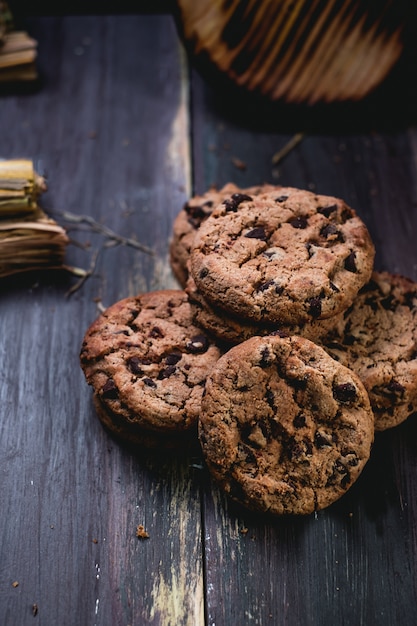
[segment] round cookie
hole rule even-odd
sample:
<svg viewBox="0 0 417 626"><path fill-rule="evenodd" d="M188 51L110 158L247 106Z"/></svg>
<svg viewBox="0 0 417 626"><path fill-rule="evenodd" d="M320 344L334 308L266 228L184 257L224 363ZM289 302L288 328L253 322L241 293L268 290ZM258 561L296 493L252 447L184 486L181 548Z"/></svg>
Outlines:
<svg viewBox="0 0 417 626"><path fill-rule="evenodd" d="M295 336L289 337L268 336L252 338L232 348L220 358L207 379L199 426L199 436L205 460L212 475L227 494L250 509L277 514L307 514L328 506L344 494L359 476L369 457L374 436L374 419L367 394L357 375L333 359L320 347L306 339Z"/></svg>
<svg viewBox="0 0 417 626"><path fill-rule="evenodd" d="M174 221L171 241L169 250L170 256L170 262L174 275L181 287L185 287L188 276L188 270L187 265L191 249L195 235L201 224L211 213L215 207L219 204L227 197L239 197L234 194L243 194L258 195L268 190L274 189L273 185L267 185L253 186L245 189L241 189L232 183L228 183L220 189L212 188L207 191L203 194L194 196L188 201L177 215Z"/></svg>
<svg viewBox="0 0 417 626"><path fill-rule="evenodd" d="M374 272L371 280L361 291L350 308L344 314L339 316L332 329L320 342L331 356L352 369L358 374L367 390L375 416L375 430L385 430L401 423L417 410L417 284L405 277L387 272Z"/></svg>
<svg viewBox="0 0 417 626"><path fill-rule="evenodd" d="M328 333L333 326L333 317L325 320L313 319L297 326L291 326L275 323L257 323L250 320L239 318L220 309L208 302L197 290L193 278L189 275L185 289L188 296L193 315L194 322L218 341L232 345L239 343L256 335L263 336L277 332L282 335L300 335L313 341L317 341Z"/></svg>
<svg viewBox="0 0 417 626"><path fill-rule="evenodd" d="M145 434L176 436L196 428L206 376L221 354L220 348L193 324L187 296L182 290L161 290L142 294L124 299L112 305L90 326L85 335L80 354L80 362L87 381L93 388L101 415L108 421L113 419L115 432L125 431L127 435L137 433L143 428Z"/></svg>
<svg viewBox="0 0 417 626"><path fill-rule="evenodd" d="M282 188L277 192L268 192L249 199L226 198L201 225L196 235L190 257L190 271L198 290L206 300L232 314L257 322L280 323L295 326L311 320L328 318L347 308L352 302L359 290L370 278L372 272L375 250L366 226L353 210L340 199L293 188Z"/></svg>

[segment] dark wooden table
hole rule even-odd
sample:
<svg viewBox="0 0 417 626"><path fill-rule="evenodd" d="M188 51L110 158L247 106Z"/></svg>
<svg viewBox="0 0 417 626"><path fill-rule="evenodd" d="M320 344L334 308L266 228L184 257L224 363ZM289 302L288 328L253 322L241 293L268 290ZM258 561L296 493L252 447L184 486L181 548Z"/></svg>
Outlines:
<svg viewBox="0 0 417 626"><path fill-rule="evenodd" d="M31 17L27 29L39 41L40 86L28 93L7 92L0 95L0 157L29 157L48 179L49 189L42 199L42 206L68 228L73 244L68 248L67 263L88 269L95 259L93 275L69 297L75 278L65 273L33 274L0 284L0 538L0 625L9 626L36 624L47 626L135 626L149 624L169 626L306 625L417 625L417 419L377 436L371 459L356 485L338 503L311 517L271 520L247 512L227 501L211 483L200 457L164 458L125 449L105 433L96 417L78 359L82 336L101 308L138 291L176 286L167 261L172 221L189 194L231 181L243 186L266 182L296 186L343 197L365 219L377 247L376 268L397 271L417 280L417 128L399 114L398 125L347 126L341 116L331 130L316 124L278 166L271 159L304 123L280 111L280 127L246 123L212 91L205 80L189 66L171 14L132 14L112 16ZM66 219L64 213L90 217L119 234L116 241L100 233L90 223ZM125 243L128 236L155 249L153 257ZM377 104L380 122L392 115L383 97ZM135 537L139 523L149 532L148 540Z"/></svg>

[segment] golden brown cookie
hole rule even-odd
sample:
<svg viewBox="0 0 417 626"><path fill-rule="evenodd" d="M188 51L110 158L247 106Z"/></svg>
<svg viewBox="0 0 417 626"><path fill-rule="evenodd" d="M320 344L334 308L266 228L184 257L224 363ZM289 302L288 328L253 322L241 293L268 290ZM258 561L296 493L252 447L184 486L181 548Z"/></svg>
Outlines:
<svg viewBox="0 0 417 626"><path fill-rule="evenodd" d="M383 430L396 426L417 411L417 284L408 278L386 272L374 272L371 280L361 291L352 305L344 314L339 316L332 329L320 342L333 357L356 372L367 389L375 416L375 430Z"/></svg>
<svg viewBox="0 0 417 626"><path fill-rule="evenodd" d="M281 188L278 193L270 191L252 198L226 198L201 225L196 235L190 255L190 271L198 290L207 301L233 315L259 323L279 323L294 326L316 319L325 319L342 311L350 305L361 287L370 279L374 258L374 247L366 226L353 210L340 199L293 188Z"/></svg>
<svg viewBox="0 0 417 626"><path fill-rule="evenodd" d="M93 388L100 411L109 425L113 418L116 435L123 427L126 434L138 434L139 429L143 429L144 434L161 434L164 438L184 433L196 428L206 376L221 354L220 348L199 328L192 323L192 316L186 294L180 290L161 290L142 294L124 299L112 305L90 326L85 335L80 356L81 365L87 381Z"/></svg>
<svg viewBox="0 0 417 626"><path fill-rule="evenodd" d="M321 348L309 340L295 336L289 337L268 336L252 338L232 348L218 360L207 380L199 425L199 435L203 453L209 469L220 486L235 500L252 509L277 514L307 514L328 506L344 494L359 476L369 457L374 434L374 419L366 390L356 374L333 359Z"/></svg>

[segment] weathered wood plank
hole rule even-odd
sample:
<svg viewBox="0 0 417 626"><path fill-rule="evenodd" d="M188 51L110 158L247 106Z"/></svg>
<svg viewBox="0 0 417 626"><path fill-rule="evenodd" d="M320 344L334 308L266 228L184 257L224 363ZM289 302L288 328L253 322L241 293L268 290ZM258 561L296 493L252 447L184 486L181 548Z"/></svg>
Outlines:
<svg viewBox="0 0 417 626"><path fill-rule="evenodd" d="M75 280L67 276L34 275L1 283L0 378L1 515L0 621L12 626L32 623L35 603L43 624L236 624L415 624L416 595L416 420L412 419L394 431L378 435L371 460L359 481L341 501L311 518L270 520L250 513L227 501L212 485L198 458L173 459L133 454L108 437L98 422L77 360L83 332L102 306L137 291L175 285L168 266L167 249L173 218L190 191L191 176L197 191L232 180L242 186L266 181L297 186L342 196L366 220L377 246L377 266L417 277L416 224L417 139L414 128L394 131L311 133L277 166L271 159L298 128L280 132L241 125L215 107L203 82L193 76L193 164L189 157L188 102L184 66L173 21L167 16L33 19L29 24L40 43L41 88L34 94L0 97L1 157L30 156L51 183L42 203L50 210L90 216L124 237L134 237L157 251L154 258L125 245L107 246L107 238L70 221L71 236L86 248L70 247L69 262L87 268L95 252L99 251L94 275L69 299L64 295ZM135 535L136 525L143 524L151 537L140 541Z"/></svg>
<svg viewBox="0 0 417 626"><path fill-rule="evenodd" d="M415 546L417 523L416 510L416 419L412 418L396 430L377 435L371 460L357 483L345 497L328 509L305 519L266 519L242 510L225 499L207 477L207 488L204 494L205 546L208 624L341 624L352 625L405 623L412 625L415 621L417 560ZM402 273L416 279L417 250L415 246L416 219L416 145L414 129L389 132L376 129L354 133L338 132L308 133L280 164L273 165L272 158L291 138L294 132L254 130L235 121L230 115L231 105L223 116L220 105L215 111L210 91L198 75L193 74L193 93L194 183L197 191L202 192L212 184L222 185L230 181L246 186L267 182L300 187L343 198L355 208L368 225L377 247L376 267Z"/></svg>
<svg viewBox="0 0 417 626"><path fill-rule="evenodd" d="M175 286L166 260L172 220L190 191L188 112L183 62L174 25L169 16L35 18L28 23L39 44L40 89L32 94L0 97L0 153L5 158L21 155L31 158L48 178L49 190L42 199L43 206L69 227L72 239L88 247L69 247L68 262L87 269L95 252L100 251L94 275L68 299L65 295L76 279L58 274L15 279L1 285L0 389L1 405L0 437L1 491L0 623L12 626L33 623L32 606L37 604L37 619L44 624L176 624L203 624L203 580L199 490L189 458L169 460L134 455L112 440L103 430L94 413L90 394L77 361L83 334L98 313L97 303L105 306L136 291ZM154 258L124 245L106 247L106 238L62 219L61 211L90 216L124 237L132 237L156 250ZM143 524L150 538L139 540L135 535L137 525Z"/></svg>

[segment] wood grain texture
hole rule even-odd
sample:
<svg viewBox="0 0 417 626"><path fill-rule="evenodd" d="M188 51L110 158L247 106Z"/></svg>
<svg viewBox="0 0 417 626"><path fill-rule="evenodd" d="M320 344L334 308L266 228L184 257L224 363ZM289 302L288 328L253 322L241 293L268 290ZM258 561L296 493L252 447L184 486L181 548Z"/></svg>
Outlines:
<svg viewBox="0 0 417 626"><path fill-rule="evenodd" d="M394 430L378 434L370 461L356 485L335 505L311 517L274 520L247 512L226 499L212 483L198 455L175 459L130 451L111 438L99 424L77 358L84 332L102 307L137 291L176 286L168 264L168 243L174 217L191 192L232 181L243 187L263 182L297 186L343 197L366 221L377 246L377 268L399 271L417 280L417 130L411 126L389 131L376 127L348 133L343 123L338 129L311 132L276 166L271 158L291 138L294 128L272 130L256 123L245 125L223 109L201 77L192 71L189 86L187 66L171 15L35 17L27 24L39 43L40 86L31 92L0 95L0 157L30 157L48 179L49 189L42 199L43 207L67 227L74 242L68 250L68 262L87 269L98 252L93 276L69 298L65 295L76 279L65 274L34 274L0 284L0 511L0 624L15 626L37 623L47 626L85 624L101 626L192 626L277 625L412 626L416 623L417 579L417 423L414 417ZM91 217L123 237L131 237L155 250L154 257L100 235L87 224L64 220L63 212ZM135 536L139 523L150 533L146 540Z"/></svg>
<svg viewBox="0 0 417 626"><path fill-rule="evenodd" d="M49 188L41 203L68 227L75 243L68 250L68 262L87 269L96 250L99 254L94 275L71 298L64 295L76 280L65 275L34 275L3 283L0 296L1 318L1 531L0 624L19 625L33 623L32 605L38 605L37 621L43 624L201 624L203 619L203 594L200 498L189 459L156 459L130 453L106 435L98 421L77 359L83 334L98 313L97 303L105 305L137 291L174 285L166 259L172 219L189 193L188 116L182 54L172 20L166 16L33 19L30 29L39 42L42 83L35 94L3 96L0 100L0 129L2 157L26 154L48 178ZM61 211L90 216L122 236L133 237L155 250L154 258L127 246L109 246L106 238L60 217ZM150 539L136 538L136 526L143 523Z"/></svg>

